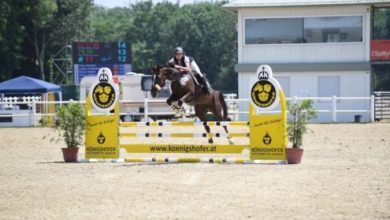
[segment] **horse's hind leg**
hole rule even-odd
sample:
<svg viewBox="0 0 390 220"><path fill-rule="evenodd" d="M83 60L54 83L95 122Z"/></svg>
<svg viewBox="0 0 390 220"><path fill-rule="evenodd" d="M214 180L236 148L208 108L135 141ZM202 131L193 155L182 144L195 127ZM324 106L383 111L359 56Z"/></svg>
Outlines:
<svg viewBox="0 0 390 220"><path fill-rule="evenodd" d="M206 123L204 126L204 127L208 135L210 135L210 125L209 127ZM212 137L209 136L208 141L208 143L212 144L213 142L214 144Z"/></svg>
<svg viewBox="0 0 390 220"><path fill-rule="evenodd" d="M226 125L223 125L223 127L225 131L226 135L227 133L227 138L229 142L229 144L233 144L233 142L229 134L229 132Z"/></svg>
<svg viewBox="0 0 390 220"><path fill-rule="evenodd" d="M224 125L222 126L227 136L227 138L229 142L229 144L233 144L233 141L232 141L230 136L229 133L228 129L226 125ZM216 115L219 121L223 121L223 118L220 112L221 111L216 111L214 114Z"/></svg>
<svg viewBox="0 0 390 220"><path fill-rule="evenodd" d="M213 142L212 136L211 138L210 135L210 127L211 126L207 125L206 120L207 106L203 105L196 105L194 106L195 110L195 113L197 117L198 117L200 121L204 122L204 127L209 137L208 142L208 143L212 144Z"/></svg>
<svg viewBox="0 0 390 220"><path fill-rule="evenodd" d="M211 109L211 112L216 116L219 121L223 121L222 108L221 110L220 106L215 105L215 109ZM221 126L223 127L227 136L227 138L229 142L229 144L233 144L233 141L232 141L230 136L229 133L228 129L226 125Z"/></svg>

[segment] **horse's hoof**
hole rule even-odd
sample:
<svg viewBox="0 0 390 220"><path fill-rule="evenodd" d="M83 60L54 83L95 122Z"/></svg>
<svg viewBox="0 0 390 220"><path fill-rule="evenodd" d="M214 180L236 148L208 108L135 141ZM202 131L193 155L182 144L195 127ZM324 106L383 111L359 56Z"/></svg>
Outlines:
<svg viewBox="0 0 390 220"><path fill-rule="evenodd" d="M209 144L213 144L213 139L209 139L208 142Z"/></svg>

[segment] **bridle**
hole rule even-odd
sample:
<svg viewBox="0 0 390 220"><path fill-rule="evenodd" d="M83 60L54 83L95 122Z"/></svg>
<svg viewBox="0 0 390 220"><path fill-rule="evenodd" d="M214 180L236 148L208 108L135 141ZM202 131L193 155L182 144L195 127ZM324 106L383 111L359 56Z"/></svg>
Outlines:
<svg viewBox="0 0 390 220"><path fill-rule="evenodd" d="M153 73L152 79L152 83L153 87L155 87L157 91L160 91L162 88L157 81L157 78L163 78L164 82L165 80L174 81L178 81L178 80L175 76L176 74L172 71L176 70L172 67L168 67L164 66L165 67L159 67L158 70ZM167 72L167 71L171 71L172 72ZM181 73L179 72L178 72L179 74ZM182 77L181 75L180 78ZM165 68L165 72L164 70Z"/></svg>

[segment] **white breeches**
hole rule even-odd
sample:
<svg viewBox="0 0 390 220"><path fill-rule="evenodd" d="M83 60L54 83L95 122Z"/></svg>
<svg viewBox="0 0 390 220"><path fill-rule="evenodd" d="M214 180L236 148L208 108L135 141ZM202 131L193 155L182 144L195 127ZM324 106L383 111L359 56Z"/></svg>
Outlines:
<svg viewBox="0 0 390 220"><path fill-rule="evenodd" d="M203 76L201 72L200 69L196 63L197 62L193 61L191 63L192 71L197 72L195 73L199 74L202 78Z"/></svg>

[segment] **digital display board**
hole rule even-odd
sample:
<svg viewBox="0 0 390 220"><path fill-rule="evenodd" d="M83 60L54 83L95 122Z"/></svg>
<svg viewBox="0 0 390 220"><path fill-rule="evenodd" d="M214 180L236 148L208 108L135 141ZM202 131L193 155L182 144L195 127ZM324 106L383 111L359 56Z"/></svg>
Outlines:
<svg viewBox="0 0 390 220"><path fill-rule="evenodd" d="M84 76L92 75L96 75L98 70L103 67L107 67L111 69L113 76L118 75L122 75L126 73L132 71L131 60L131 44L127 42L72 42L72 57L74 70L74 74L75 84L79 84L81 80Z"/></svg>

